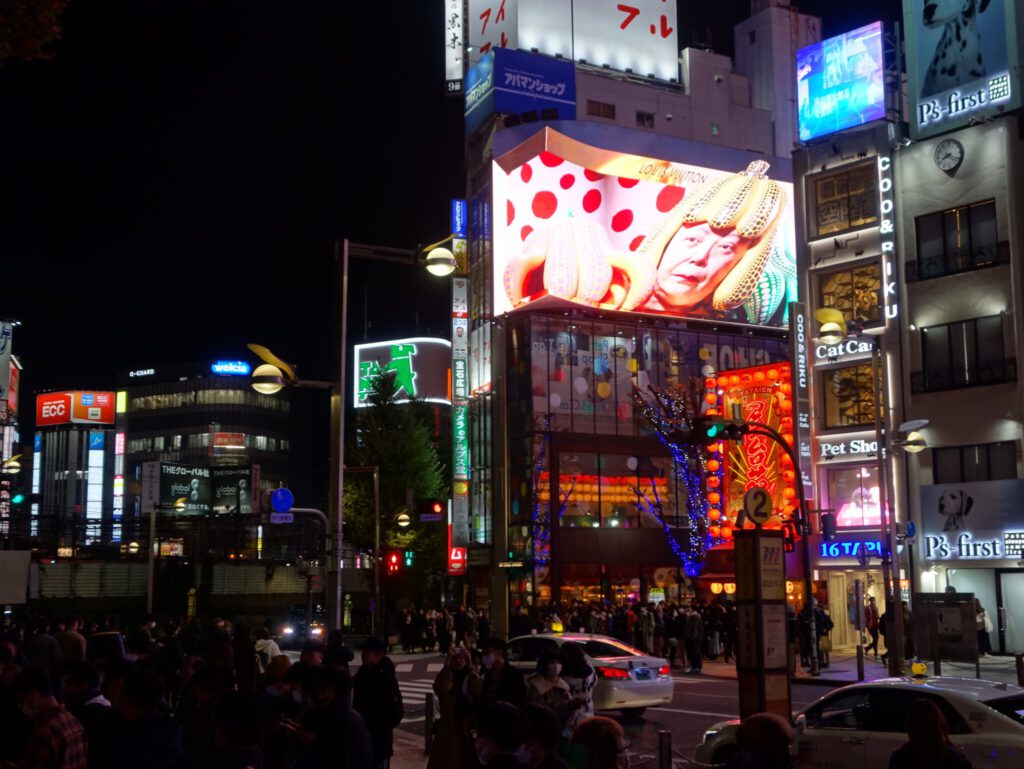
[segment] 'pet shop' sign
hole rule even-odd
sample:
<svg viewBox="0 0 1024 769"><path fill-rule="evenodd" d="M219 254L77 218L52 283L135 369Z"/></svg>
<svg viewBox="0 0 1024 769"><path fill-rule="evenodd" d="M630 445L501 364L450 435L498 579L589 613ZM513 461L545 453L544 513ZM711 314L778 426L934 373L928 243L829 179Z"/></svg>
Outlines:
<svg viewBox="0 0 1024 769"><path fill-rule="evenodd" d="M1024 490L1024 480L1006 480L957 484L940 484L921 488L922 543L925 559L939 561L1020 559L1024 554L1024 528L1014 512Z"/></svg>

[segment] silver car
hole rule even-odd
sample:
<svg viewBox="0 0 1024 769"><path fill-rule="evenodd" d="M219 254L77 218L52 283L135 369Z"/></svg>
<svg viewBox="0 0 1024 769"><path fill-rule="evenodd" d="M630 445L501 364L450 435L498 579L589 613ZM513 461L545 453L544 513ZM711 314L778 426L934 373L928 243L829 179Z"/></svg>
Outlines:
<svg viewBox="0 0 1024 769"><path fill-rule="evenodd" d="M1000 683L950 677L926 677L922 678L890 678L850 685L829 693L794 716L794 766L818 769L859 769L888 766L890 754L906 742L905 715L910 702L923 698L933 701L941 710L947 722L951 741L962 749L974 769L1021 769L1024 765L1024 688ZM700 763L722 764L736 753L735 735L739 720L718 723L707 730L694 755Z"/></svg>
<svg viewBox="0 0 1024 769"><path fill-rule="evenodd" d="M595 711L618 711L625 716L639 716L648 707L661 706L672 702L673 684L670 665L666 659L650 656L613 638L601 635L562 633L543 633L513 638L508 644L508 662L524 672L533 672L540 657L547 652L556 652L563 643L573 641L581 645L588 660L598 675L593 697Z"/></svg>

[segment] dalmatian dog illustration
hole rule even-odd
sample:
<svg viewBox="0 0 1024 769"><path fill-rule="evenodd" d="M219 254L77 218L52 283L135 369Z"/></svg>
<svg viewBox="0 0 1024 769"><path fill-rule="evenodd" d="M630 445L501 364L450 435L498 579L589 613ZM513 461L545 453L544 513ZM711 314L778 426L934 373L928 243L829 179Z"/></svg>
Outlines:
<svg viewBox="0 0 1024 769"><path fill-rule="evenodd" d="M946 519L943 528L943 532L958 531L964 526L964 520L973 507L974 501L963 489L958 490L948 489L941 494L938 504L938 513Z"/></svg>
<svg viewBox="0 0 1024 769"><path fill-rule="evenodd" d="M929 28L944 28L925 76L922 87L922 97L943 92L984 76L986 72L982 54L982 44L977 18L990 5L990 0L925 0L923 11L923 25Z"/></svg>

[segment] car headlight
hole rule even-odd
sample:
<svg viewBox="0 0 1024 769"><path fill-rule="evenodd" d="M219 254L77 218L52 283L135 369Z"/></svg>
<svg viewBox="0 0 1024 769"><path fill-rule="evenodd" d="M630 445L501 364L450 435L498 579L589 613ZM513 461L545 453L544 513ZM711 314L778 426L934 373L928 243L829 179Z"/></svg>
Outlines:
<svg viewBox="0 0 1024 769"><path fill-rule="evenodd" d="M322 628L316 627L311 629L310 633L314 636L318 636L322 634Z"/></svg>
<svg viewBox="0 0 1024 769"><path fill-rule="evenodd" d="M703 743L706 743L710 741L718 734L719 730L715 729L711 729L706 731L705 730L702 740Z"/></svg>
<svg viewBox="0 0 1024 769"><path fill-rule="evenodd" d="M290 635L294 634L294 630L293 628L289 626L285 626L283 629L283 634L286 635Z"/></svg>

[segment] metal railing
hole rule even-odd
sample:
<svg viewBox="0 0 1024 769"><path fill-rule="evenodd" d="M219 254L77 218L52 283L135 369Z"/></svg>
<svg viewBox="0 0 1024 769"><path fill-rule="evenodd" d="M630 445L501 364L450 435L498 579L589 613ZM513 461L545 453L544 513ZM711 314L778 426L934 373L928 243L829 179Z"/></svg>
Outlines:
<svg viewBox="0 0 1024 769"><path fill-rule="evenodd" d="M1016 361L1013 357L988 363L984 365L971 367L959 366L949 369L936 369L924 371L911 372L911 390L914 395L950 390L1013 382L1017 381Z"/></svg>
<svg viewBox="0 0 1024 769"><path fill-rule="evenodd" d="M1010 263L1010 251L1008 241L988 244L971 249L952 249L940 255L925 257L918 257L916 261L908 261L905 266L906 282L909 283L937 278Z"/></svg>

